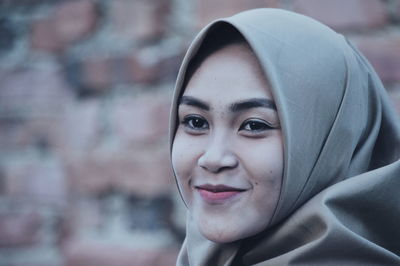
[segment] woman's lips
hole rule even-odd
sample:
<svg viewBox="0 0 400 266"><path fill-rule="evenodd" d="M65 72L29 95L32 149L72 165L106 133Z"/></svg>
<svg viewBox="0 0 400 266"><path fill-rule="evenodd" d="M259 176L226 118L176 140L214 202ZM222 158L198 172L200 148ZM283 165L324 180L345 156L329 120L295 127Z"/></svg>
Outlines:
<svg viewBox="0 0 400 266"><path fill-rule="evenodd" d="M213 185L205 184L207 185L196 186L196 188L199 192L201 196L206 202L213 203L221 203L234 197L247 190L243 189L231 187L223 185Z"/></svg>

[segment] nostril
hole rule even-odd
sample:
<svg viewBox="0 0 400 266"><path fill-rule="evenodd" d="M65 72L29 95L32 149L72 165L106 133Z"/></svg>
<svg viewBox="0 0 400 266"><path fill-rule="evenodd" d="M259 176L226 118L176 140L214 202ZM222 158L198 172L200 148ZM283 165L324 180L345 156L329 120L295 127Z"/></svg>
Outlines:
<svg viewBox="0 0 400 266"><path fill-rule="evenodd" d="M217 173L223 172L223 171L232 169L235 167L233 166L227 166L219 168L216 172Z"/></svg>
<svg viewBox="0 0 400 266"><path fill-rule="evenodd" d="M219 154L219 156L217 156L205 153L198 160L198 165L202 168L213 173L217 173L237 167L238 163L238 161L235 155L231 153Z"/></svg>

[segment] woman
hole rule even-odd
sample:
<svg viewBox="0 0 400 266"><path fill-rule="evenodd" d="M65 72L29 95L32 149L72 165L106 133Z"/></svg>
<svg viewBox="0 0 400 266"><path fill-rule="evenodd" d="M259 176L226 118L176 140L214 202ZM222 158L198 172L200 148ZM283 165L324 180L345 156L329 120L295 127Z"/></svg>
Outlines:
<svg viewBox="0 0 400 266"><path fill-rule="evenodd" d="M187 224L187 235L178 259L177 265L283 265L292 264L315 265L400 265L400 196L400 123L389 103L384 89L374 70L360 53L341 35L305 16L278 9L257 9L240 13L232 17L215 21L202 30L191 45L183 61L176 85L171 114L171 159L179 190L188 209Z"/></svg>

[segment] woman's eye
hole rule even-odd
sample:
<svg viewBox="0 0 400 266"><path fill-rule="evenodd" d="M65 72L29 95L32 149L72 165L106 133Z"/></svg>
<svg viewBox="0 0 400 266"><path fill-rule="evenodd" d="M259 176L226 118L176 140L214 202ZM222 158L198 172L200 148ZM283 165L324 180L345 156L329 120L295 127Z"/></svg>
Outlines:
<svg viewBox="0 0 400 266"><path fill-rule="evenodd" d="M267 122L260 120L246 120L241 126L239 130L244 130L249 132L254 133L262 132L266 130L272 129L274 128L267 123Z"/></svg>
<svg viewBox="0 0 400 266"><path fill-rule="evenodd" d="M184 125L188 128L192 130L198 130L196 131L203 130L207 130L209 127L208 123L203 117L197 116L186 116L182 122L183 126Z"/></svg>

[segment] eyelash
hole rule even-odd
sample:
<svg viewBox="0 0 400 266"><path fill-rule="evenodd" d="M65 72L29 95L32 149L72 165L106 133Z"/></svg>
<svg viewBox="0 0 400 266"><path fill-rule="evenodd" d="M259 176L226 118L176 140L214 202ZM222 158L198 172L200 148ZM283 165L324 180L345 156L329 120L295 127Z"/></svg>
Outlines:
<svg viewBox="0 0 400 266"><path fill-rule="evenodd" d="M240 130L245 130L250 133L253 134L261 133L275 128L270 125L270 124L263 120L259 119L248 119L242 123L239 129ZM260 127L262 128L252 129L250 128L252 126ZM250 129L245 129L246 127L250 127L248 128Z"/></svg>
<svg viewBox="0 0 400 266"><path fill-rule="evenodd" d="M203 132L204 131L209 129L209 125L207 121L202 116L196 115L188 115L190 116L186 116L181 123L182 124L184 125L186 129L193 133L197 133L199 134ZM199 123L199 122L204 124L201 126L198 125L197 127L192 123Z"/></svg>
<svg viewBox="0 0 400 266"><path fill-rule="evenodd" d="M209 129L209 125L206 119L201 116L197 115L188 115L182 120L181 124L192 133L196 134L200 134ZM268 130L275 129L275 128L265 121L260 119L256 119L252 118L254 119L249 119L245 121L240 125L239 130L240 131L244 130L246 133L255 135L263 133ZM252 125L258 127L257 129L251 129Z"/></svg>

